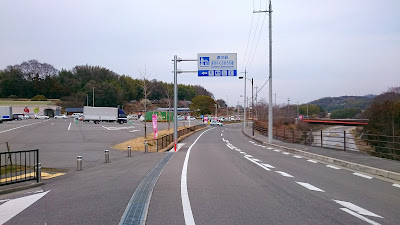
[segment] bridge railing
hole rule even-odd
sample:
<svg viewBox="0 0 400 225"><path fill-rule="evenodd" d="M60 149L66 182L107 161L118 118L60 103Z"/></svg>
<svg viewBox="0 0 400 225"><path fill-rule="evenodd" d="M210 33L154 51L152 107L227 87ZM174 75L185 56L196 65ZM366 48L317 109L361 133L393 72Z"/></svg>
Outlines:
<svg viewBox="0 0 400 225"><path fill-rule="evenodd" d="M330 132L321 130L315 131L303 131L284 129L278 129L274 128L273 133L273 138L279 140L286 142L315 146L346 151L362 151L377 157L400 160L400 136L390 136L370 134L358 133L354 131ZM268 127L264 124L255 121L254 128L257 132L264 135L268 135Z"/></svg>

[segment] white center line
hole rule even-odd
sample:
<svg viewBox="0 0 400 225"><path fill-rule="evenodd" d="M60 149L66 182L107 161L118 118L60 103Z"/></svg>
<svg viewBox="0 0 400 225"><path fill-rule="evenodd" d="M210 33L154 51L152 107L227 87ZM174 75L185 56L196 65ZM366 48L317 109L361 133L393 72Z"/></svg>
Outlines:
<svg viewBox="0 0 400 225"><path fill-rule="evenodd" d="M221 138L223 136L222 132L221 134Z"/></svg>
<svg viewBox="0 0 400 225"><path fill-rule="evenodd" d="M250 155L245 155L245 157L249 157L249 158L254 156Z"/></svg>
<svg viewBox="0 0 400 225"><path fill-rule="evenodd" d="M71 124L72 123L71 121L68 127L68 130L70 130Z"/></svg>
<svg viewBox="0 0 400 225"><path fill-rule="evenodd" d="M341 168L331 165L326 165L326 167L338 170L342 169Z"/></svg>
<svg viewBox="0 0 400 225"><path fill-rule="evenodd" d="M287 173L280 171L274 171L280 174L285 177L289 177L292 178L293 176Z"/></svg>
<svg viewBox="0 0 400 225"><path fill-rule="evenodd" d="M296 155L292 156L295 158L297 158L301 159L303 157Z"/></svg>
<svg viewBox="0 0 400 225"><path fill-rule="evenodd" d="M317 161L313 160L306 160L309 162L314 163L319 163Z"/></svg>
<svg viewBox="0 0 400 225"><path fill-rule="evenodd" d="M225 143L225 139L223 138L222 139Z"/></svg>
<svg viewBox="0 0 400 225"><path fill-rule="evenodd" d="M374 177L369 176L359 173L355 173L357 172L353 173L353 175L359 176L367 179L371 179Z"/></svg>
<svg viewBox="0 0 400 225"><path fill-rule="evenodd" d="M349 209L345 208L339 208L342 210L366 222L373 225L380 225L380 224L363 216L358 214L354 212Z"/></svg>
<svg viewBox="0 0 400 225"><path fill-rule="evenodd" d="M300 182L295 182L302 186L310 190L315 191L322 192L326 192L324 191L323 190L316 187L308 183Z"/></svg>
<svg viewBox="0 0 400 225"><path fill-rule="evenodd" d="M400 188L400 184L393 184L392 186L399 188Z"/></svg>
<svg viewBox="0 0 400 225"><path fill-rule="evenodd" d="M282 152L282 154L286 155L290 155L290 153L286 152Z"/></svg>
<svg viewBox="0 0 400 225"><path fill-rule="evenodd" d="M274 149L276 150L273 151L277 152L281 152L281 150Z"/></svg>
<svg viewBox="0 0 400 225"><path fill-rule="evenodd" d="M269 147L266 149L270 150L274 149Z"/></svg>
<svg viewBox="0 0 400 225"><path fill-rule="evenodd" d="M269 164L262 164L265 166L269 168L275 168L275 167Z"/></svg>

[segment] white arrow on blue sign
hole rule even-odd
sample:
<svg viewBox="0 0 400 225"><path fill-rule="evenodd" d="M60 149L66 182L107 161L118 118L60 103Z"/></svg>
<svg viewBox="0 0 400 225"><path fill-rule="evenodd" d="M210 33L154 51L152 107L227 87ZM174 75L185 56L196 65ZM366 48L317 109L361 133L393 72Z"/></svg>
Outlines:
<svg viewBox="0 0 400 225"><path fill-rule="evenodd" d="M209 76L207 77L214 76L212 77L221 76L237 76L237 53L198 53L197 59L198 61L198 76Z"/></svg>

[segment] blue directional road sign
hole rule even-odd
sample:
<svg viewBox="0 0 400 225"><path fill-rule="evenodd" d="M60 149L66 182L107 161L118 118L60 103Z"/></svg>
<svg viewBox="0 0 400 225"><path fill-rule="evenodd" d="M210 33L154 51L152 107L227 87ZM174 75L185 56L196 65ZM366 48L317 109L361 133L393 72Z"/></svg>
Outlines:
<svg viewBox="0 0 400 225"><path fill-rule="evenodd" d="M218 77L227 76L237 76L237 53L198 53L197 60L198 58L198 76Z"/></svg>

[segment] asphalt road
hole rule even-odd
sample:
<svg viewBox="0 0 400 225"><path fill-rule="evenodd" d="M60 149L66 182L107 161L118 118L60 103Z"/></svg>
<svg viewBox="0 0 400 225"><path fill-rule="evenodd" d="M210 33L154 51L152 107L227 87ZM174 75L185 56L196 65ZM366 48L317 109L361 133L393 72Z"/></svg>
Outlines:
<svg viewBox="0 0 400 225"><path fill-rule="evenodd" d="M400 188L388 180L384 180L351 171L335 166L328 165L256 144L241 133L241 124L214 128L197 133L182 141L186 144L174 155L163 171L153 191L145 224L368 224L400 224ZM0 211L3 204L18 198L37 195L41 198L33 202L29 207L4 224L118 224L125 209L136 187L148 172L164 157L164 153L137 154L134 158L122 158L117 161L86 169L82 171L69 173L65 176L54 179L36 191L16 193L0 197ZM51 126L50 121L36 126ZM187 165L187 173L182 173Z"/></svg>
<svg viewBox="0 0 400 225"><path fill-rule="evenodd" d="M205 133L192 148L189 159L187 177L187 187L193 219L196 224L398 224L400 219L398 211L400 207L400 189L389 182L360 174L337 167L320 163L272 149L268 149L250 141L241 134L241 129L238 125L233 127L215 128ZM189 145L195 137L191 137L190 141L175 156L165 169L158 182L153 192L146 224L185 224L185 215L182 209L181 192L181 174L183 163Z"/></svg>

